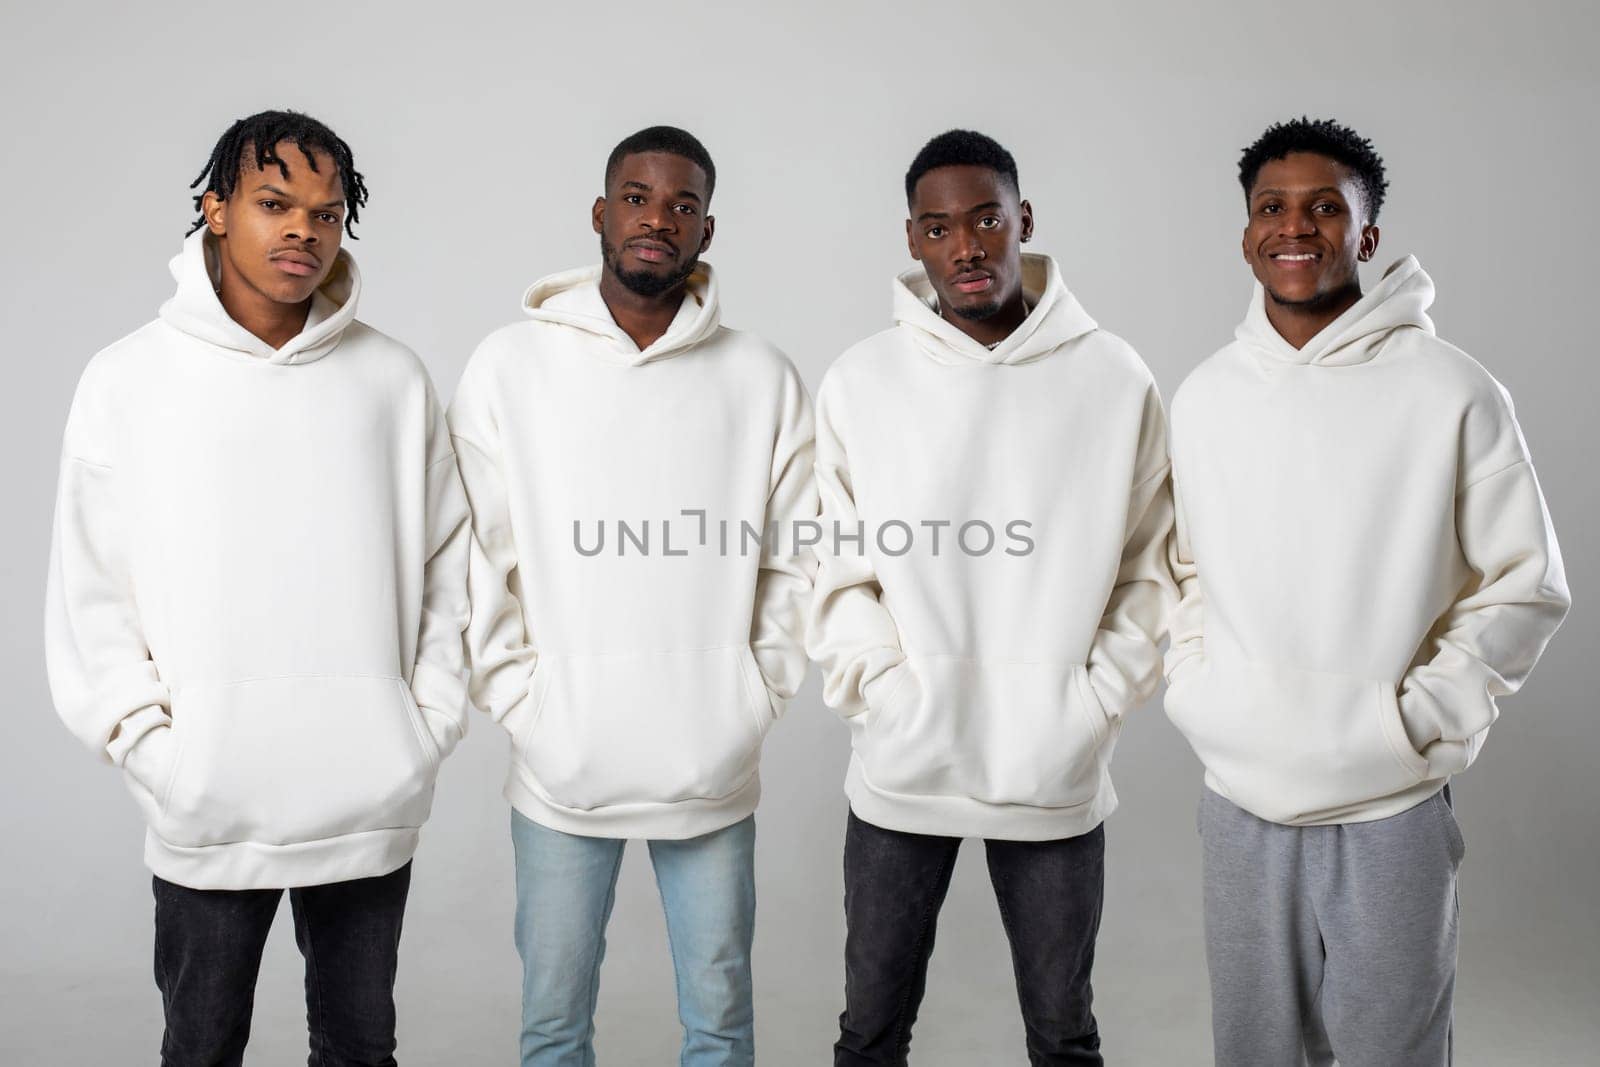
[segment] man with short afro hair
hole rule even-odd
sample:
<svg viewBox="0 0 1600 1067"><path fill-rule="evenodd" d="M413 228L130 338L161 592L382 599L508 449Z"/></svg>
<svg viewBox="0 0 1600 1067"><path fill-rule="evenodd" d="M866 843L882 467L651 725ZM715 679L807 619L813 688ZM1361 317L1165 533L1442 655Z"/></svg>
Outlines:
<svg viewBox="0 0 1600 1067"><path fill-rule="evenodd" d="M1358 268L1375 255L1387 182L1383 161L1367 139L1335 121L1299 119L1271 126L1238 161L1248 214L1240 249L1257 282L1236 338L1190 373L1172 402L1175 527L1169 558L1182 595L1171 625L1166 711L1206 768L1199 813L1215 1062L1235 1067L1333 1063L1444 1067L1451 1059L1458 914L1455 880L1465 850L1451 802L1451 781L1479 756L1503 698L1522 686L1571 604L1559 548L1509 396L1482 366L1439 338L1428 314L1435 286L1414 257L1400 258L1365 291Z"/></svg>

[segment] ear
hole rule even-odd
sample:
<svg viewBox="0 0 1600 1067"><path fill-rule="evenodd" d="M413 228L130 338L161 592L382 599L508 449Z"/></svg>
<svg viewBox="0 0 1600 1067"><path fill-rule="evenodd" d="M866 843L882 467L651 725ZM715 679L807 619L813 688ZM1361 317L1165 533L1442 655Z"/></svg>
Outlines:
<svg viewBox="0 0 1600 1067"><path fill-rule="evenodd" d="M209 190L203 196L201 211L210 232L217 237L226 236L226 202L213 191Z"/></svg>
<svg viewBox="0 0 1600 1067"><path fill-rule="evenodd" d="M905 223L907 245L910 256L914 261L921 261L921 257L913 236L913 221L908 218Z"/></svg>
<svg viewBox="0 0 1600 1067"><path fill-rule="evenodd" d="M592 207L592 223L593 231L597 234L603 233L604 214L607 202L605 196L598 196Z"/></svg>
<svg viewBox="0 0 1600 1067"><path fill-rule="evenodd" d="M1380 235L1379 228L1374 224L1368 224L1363 227L1358 253L1358 261L1365 262L1370 261L1377 251Z"/></svg>
<svg viewBox="0 0 1600 1067"><path fill-rule="evenodd" d="M1254 261L1250 250L1249 237L1249 230L1248 225L1241 235L1240 248L1242 257L1248 265L1254 266Z"/></svg>
<svg viewBox="0 0 1600 1067"><path fill-rule="evenodd" d="M707 251L711 245L714 234L715 224L715 220L714 216L706 215L704 222L704 230L702 239L699 247L699 251L702 255Z"/></svg>
<svg viewBox="0 0 1600 1067"><path fill-rule="evenodd" d="M1020 200L1021 234L1020 241L1026 243L1031 239L1034 228L1034 220L1031 205L1027 199Z"/></svg>

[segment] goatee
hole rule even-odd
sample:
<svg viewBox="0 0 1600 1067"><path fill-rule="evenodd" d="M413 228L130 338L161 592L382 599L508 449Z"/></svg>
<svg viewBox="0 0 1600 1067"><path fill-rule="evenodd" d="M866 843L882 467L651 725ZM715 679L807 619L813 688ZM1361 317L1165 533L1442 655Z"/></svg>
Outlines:
<svg viewBox="0 0 1600 1067"><path fill-rule="evenodd" d="M665 274L660 274L646 270L629 270L622 268L618 250L601 234L602 262L624 287L634 294L648 298L662 295L683 284L690 276L698 264L698 253L690 257L675 269Z"/></svg>

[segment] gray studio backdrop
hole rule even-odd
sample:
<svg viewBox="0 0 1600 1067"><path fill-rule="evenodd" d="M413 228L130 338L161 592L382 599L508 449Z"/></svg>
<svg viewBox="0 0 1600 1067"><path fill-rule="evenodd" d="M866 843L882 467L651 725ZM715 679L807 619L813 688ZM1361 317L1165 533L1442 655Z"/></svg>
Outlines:
<svg viewBox="0 0 1600 1067"><path fill-rule="evenodd" d="M540 275L596 259L588 213L610 145L639 126L670 121L699 133L719 164L716 246L727 322L764 333L792 356L812 390L843 348L888 324L890 276L904 268L902 172L925 138L955 124L983 128L1014 150L1039 223L1034 248L1054 253L1089 313L1138 348L1169 398L1197 362L1231 337L1251 287L1237 248L1244 213L1233 170L1238 150L1275 118L1332 115L1373 137L1392 169L1377 269L1410 251L1436 279L1439 331L1485 363L1512 392L1563 544L1577 609L1455 793L1469 851L1461 878L1460 1064L1587 1064L1600 1040L1595 766L1600 757L1593 665L1600 580L1593 472L1596 209L1597 19L1587 4L1043 4L659 5L513 4L27 5L5 4L0 83L9 141L4 168L4 522L0 629L7 725L0 760L0 1062L26 1065L154 1063L161 1009L151 977L151 899L136 809L121 782L68 735L51 710L41 656L42 595L60 434L74 384L90 354L153 317L190 214L186 186L229 121L262 107L296 107L325 119L350 141L373 192L353 247L367 279L361 317L418 349L446 399L477 340L517 316L521 290ZM1194 811L1201 770L1154 700L1128 722L1114 770L1123 806L1110 820L1107 902L1096 973L1097 1009L1111 1063L1153 1065L1209 1062L1209 1007L1201 937ZM480 716L443 773L416 865L399 985L403 1063L502 1064L514 1061L520 969L510 939L513 899L502 734ZM757 1045L767 1065L825 1063L841 1003L844 727L822 706L815 672L768 741L758 825ZM1024 1063L1008 955L978 848L967 845L945 911L913 1053L919 1066ZM677 1028L664 926L643 849L631 849L623 873L601 988L598 1049L606 1064L675 1063ZM304 1062L300 963L283 913L260 980L251 1063Z"/></svg>

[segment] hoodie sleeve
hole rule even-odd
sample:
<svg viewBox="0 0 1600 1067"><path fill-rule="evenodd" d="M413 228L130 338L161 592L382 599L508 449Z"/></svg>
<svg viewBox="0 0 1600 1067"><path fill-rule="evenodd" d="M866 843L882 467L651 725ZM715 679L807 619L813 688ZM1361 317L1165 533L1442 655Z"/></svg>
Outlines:
<svg viewBox="0 0 1600 1067"><path fill-rule="evenodd" d="M482 382L484 350L480 349L460 382L448 416L452 442L471 514L468 571L470 618L466 632L467 657L470 665L469 691L472 702L499 723L527 696L538 656L525 629L516 553L497 429L491 405L492 382Z"/></svg>
<svg viewBox="0 0 1600 1067"><path fill-rule="evenodd" d="M1170 682L1182 665L1192 660L1197 660L1204 654L1204 607L1198 573L1191 547L1181 487L1174 472L1172 487L1174 510L1174 523L1167 545L1168 564L1177 588L1177 602L1170 618L1170 645L1165 662L1165 672Z"/></svg>
<svg viewBox="0 0 1600 1067"><path fill-rule="evenodd" d="M819 498L822 533L817 552L817 577L807 625L807 650L823 672L825 702L848 718L866 711L869 703L867 691L905 661L896 624L880 599L882 591L861 535L863 524L856 507L845 442L836 421L841 413L833 379L825 381L818 393L815 474ZM855 551L841 550L854 539Z"/></svg>
<svg viewBox="0 0 1600 1067"><path fill-rule="evenodd" d="M1473 762L1498 712L1495 698L1514 693L1521 687L1568 611L1571 602L1559 545L1508 394L1491 378L1492 391L1473 404L1462 423L1462 482L1455 499L1456 537L1471 576L1458 598L1430 630L1431 656L1409 671L1400 684L1398 697L1401 716L1413 747L1427 759L1431 775L1440 777L1463 770Z"/></svg>
<svg viewBox="0 0 1600 1067"><path fill-rule="evenodd" d="M1123 550L1117 575L1086 661L1090 682L1108 715L1117 719L1152 695L1161 676L1162 657L1159 648L1175 589L1167 558L1167 543L1174 523L1165 415L1154 383L1147 390L1139 433L1138 456L1124 529Z"/></svg>
<svg viewBox="0 0 1600 1067"><path fill-rule="evenodd" d="M798 523L816 521L817 493L813 477L815 432L810 400L797 372L786 360L780 424L775 441L771 479L765 517L767 525L777 523L780 533L769 550L764 545L756 587L750 644L765 683L775 696L774 709L781 709L803 683L808 664L804 641L805 611L811 596L815 564L814 552L798 545Z"/></svg>
<svg viewBox="0 0 1600 1067"><path fill-rule="evenodd" d="M463 636L470 615L467 587L471 534L470 515L445 420L430 386L428 390L428 466L425 473L427 539L420 630L411 680L412 691L442 758L456 746L467 728L468 693Z"/></svg>
<svg viewBox="0 0 1600 1067"><path fill-rule="evenodd" d="M153 733L168 741L171 698L148 648L138 612L125 539L131 524L114 461L113 401L94 362L79 384L68 420L61 459L46 592L45 645L47 671L56 709L70 730L101 759L124 767L135 746Z"/></svg>

